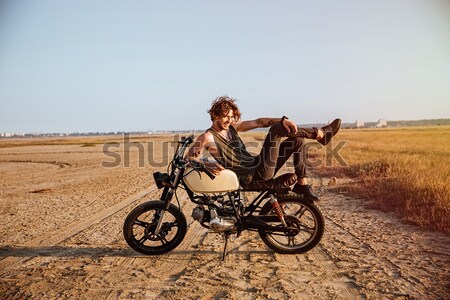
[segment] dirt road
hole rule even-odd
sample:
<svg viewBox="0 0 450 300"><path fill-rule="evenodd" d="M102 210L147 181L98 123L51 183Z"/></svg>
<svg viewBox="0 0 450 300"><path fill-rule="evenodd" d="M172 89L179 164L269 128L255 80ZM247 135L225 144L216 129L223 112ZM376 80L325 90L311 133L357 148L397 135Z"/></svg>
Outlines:
<svg viewBox="0 0 450 300"><path fill-rule="evenodd" d="M223 242L221 235L210 233L189 217L193 207L184 194L179 194L183 209L189 221L188 233L183 243L171 253L155 257L142 256L128 248L123 239L121 231L122 223L127 213L138 204L158 196L158 192L150 182L150 176L154 168L139 168L136 163L130 167L102 168L99 163L105 159L100 146L83 148L78 145L56 146L29 146L0 149L0 276L0 299L450 299L450 237L442 233L426 231L401 223L392 215L365 208L363 201L333 192L326 178L314 178L314 187L323 194L319 205L325 217L327 231L318 247L303 255L279 255L267 248L255 233L245 232L241 237L232 239L229 245L229 253L225 261L221 261Z"/></svg>

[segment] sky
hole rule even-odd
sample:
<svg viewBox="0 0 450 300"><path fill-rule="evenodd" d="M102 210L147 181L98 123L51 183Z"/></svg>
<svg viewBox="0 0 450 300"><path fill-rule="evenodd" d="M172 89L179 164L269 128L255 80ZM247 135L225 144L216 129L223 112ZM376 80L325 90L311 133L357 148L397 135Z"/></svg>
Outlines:
<svg viewBox="0 0 450 300"><path fill-rule="evenodd" d="M299 124L325 123L339 116L344 122L388 120L406 120L450 118L450 0L367 0L269 1L265 0L225 1L64 0L0 0L0 132L21 133L176 130L206 129L212 124L206 111L217 96L226 95L236 98L244 119L287 116Z"/></svg>

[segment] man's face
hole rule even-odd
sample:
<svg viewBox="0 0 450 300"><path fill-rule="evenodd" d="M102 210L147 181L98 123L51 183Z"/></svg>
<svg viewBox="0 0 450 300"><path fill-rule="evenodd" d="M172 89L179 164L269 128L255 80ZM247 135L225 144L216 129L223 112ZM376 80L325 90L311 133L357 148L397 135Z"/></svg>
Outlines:
<svg viewBox="0 0 450 300"><path fill-rule="evenodd" d="M216 119L216 123L220 130L228 130L229 126L234 124L235 122L234 118L234 114L232 110L230 110L226 116L220 117Z"/></svg>

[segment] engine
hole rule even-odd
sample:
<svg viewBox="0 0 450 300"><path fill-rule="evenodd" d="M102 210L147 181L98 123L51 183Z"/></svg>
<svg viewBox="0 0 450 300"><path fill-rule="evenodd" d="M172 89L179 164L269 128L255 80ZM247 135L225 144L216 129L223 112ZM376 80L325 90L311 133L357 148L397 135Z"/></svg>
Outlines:
<svg viewBox="0 0 450 300"><path fill-rule="evenodd" d="M203 222L209 222L210 220L210 215L208 210L205 210L203 206L201 205L199 205L195 207L192 212L192 218L197 221L202 223Z"/></svg>
<svg viewBox="0 0 450 300"><path fill-rule="evenodd" d="M210 208L209 210L205 209L203 205L198 205L193 209L192 214L192 218L197 221L201 223L203 226L208 227L203 224L209 221L209 228L216 232L236 232L236 218L232 216L225 216L219 215L217 208ZM221 209L219 212L223 212Z"/></svg>

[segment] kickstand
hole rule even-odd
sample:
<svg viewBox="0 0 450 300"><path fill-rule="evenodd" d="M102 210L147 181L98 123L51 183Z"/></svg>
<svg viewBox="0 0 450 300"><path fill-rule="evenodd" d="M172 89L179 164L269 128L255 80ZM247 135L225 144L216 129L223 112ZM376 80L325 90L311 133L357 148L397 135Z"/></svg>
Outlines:
<svg viewBox="0 0 450 300"><path fill-rule="evenodd" d="M227 233L224 233L225 242L223 251L222 260L223 261L224 261L227 254L227 247L229 236L231 234Z"/></svg>

